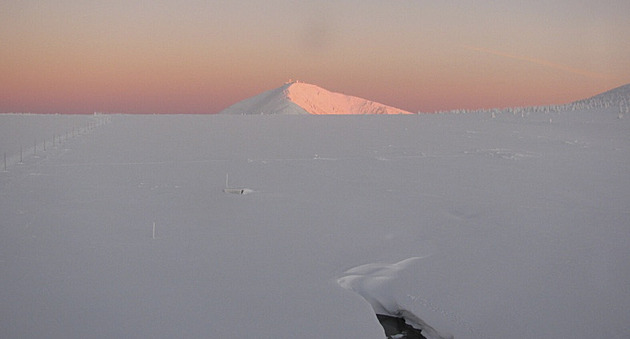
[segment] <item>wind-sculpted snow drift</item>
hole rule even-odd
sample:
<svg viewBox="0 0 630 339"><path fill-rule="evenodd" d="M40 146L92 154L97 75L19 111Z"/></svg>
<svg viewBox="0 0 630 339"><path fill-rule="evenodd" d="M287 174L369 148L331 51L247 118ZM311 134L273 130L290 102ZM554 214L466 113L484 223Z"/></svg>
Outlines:
<svg viewBox="0 0 630 339"><path fill-rule="evenodd" d="M406 323L415 328L421 330L423 336L429 339L443 339L452 338L452 336L442 334L428 324L413 313L402 306L391 291L391 283L396 279L399 272L405 269L421 258L417 257L412 257L393 264L374 263L361 265L346 271L344 276L337 280L340 286L356 293L362 297L370 304L377 315L385 315L404 319Z"/></svg>
<svg viewBox="0 0 630 339"><path fill-rule="evenodd" d="M290 82L278 88L268 91L235 104L223 110L220 114L235 114L239 115L254 114L278 114L301 115L309 114L318 115L343 114L413 114L410 112L361 98L328 91L318 86L299 82Z"/></svg>

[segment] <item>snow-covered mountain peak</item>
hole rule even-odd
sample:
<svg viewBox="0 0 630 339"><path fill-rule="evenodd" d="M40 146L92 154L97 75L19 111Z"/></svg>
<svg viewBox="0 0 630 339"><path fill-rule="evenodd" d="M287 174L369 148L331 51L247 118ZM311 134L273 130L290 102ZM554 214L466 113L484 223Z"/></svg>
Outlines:
<svg viewBox="0 0 630 339"><path fill-rule="evenodd" d="M225 109L219 114L312 114L316 115L333 114L413 114L410 112L357 97L329 91L318 86L301 82L289 82L280 87L244 100Z"/></svg>
<svg viewBox="0 0 630 339"><path fill-rule="evenodd" d="M311 114L408 114L412 113L400 109L361 98L328 91L315 85L298 82L294 82L289 85L285 91L287 98L301 107Z"/></svg>

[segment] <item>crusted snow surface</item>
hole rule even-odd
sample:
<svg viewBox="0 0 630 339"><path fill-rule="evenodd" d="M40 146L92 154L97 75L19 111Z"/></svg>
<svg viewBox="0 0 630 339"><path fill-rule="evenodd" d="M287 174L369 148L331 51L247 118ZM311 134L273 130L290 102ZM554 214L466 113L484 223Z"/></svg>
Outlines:
<svg viewBox="0 0 630 339"><path fill-rule="evenodd" d="M619 119L608 110L520 114L466 114L371 116L282 116L112 115L110 122L52 148L25 155L23 163L9 163L6 171L0 171L0 338L338 338L384 339L384 331L375 315L374 304L394 313L404 309L439 332L459 338L630 338L630 207L630 119ZM20 126L0 124L2 140L20 138ZM224 194L225 187L253 189L253 194ZM337 280L344 277L356 293L342 287ZM42 131L48 139L54 132Z"/></svg>
<svg viewBox="0 0 630 339"><path fill-rule="evenodd" d="M316 115L333 114L339 115L354 114L413 114L410 112L357 97L329 91L315 85L299 82L289 82L280 87L244 100L225 109L219 114L312 114Z"/></svg>

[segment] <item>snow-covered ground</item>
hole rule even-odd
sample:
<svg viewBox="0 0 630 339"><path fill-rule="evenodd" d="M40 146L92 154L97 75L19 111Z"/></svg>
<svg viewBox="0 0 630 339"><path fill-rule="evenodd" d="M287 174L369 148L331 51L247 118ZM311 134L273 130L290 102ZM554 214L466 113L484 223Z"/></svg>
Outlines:
<svg viewBox="0 0 630 339"><path fill-rule="evenodd" d="M616 110L601 110L513 115L466 114L374 116L139 116L113 115L110 122L11 165L0 176L0 338L384 338L371 304L407 310L445 337L466 338L629 338L630 330L630 118L619 119ZM224 193L226 173L230 186L249 189L250 195ZM20 129L1 122L0 133L18 135Z"/></svg>

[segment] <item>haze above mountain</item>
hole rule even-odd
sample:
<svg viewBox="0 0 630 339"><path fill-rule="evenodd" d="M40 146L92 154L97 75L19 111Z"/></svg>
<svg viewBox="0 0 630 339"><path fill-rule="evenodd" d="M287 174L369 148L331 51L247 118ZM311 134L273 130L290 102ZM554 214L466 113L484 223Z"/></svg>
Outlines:
<svg viewBox="0 0 630 339"><path fill-rule="evenodd" d="M298 115L311 114L315 115L338 114L411 114L411 112L357 97L329 91L315 85L299 82L288 82L282 86L265 92L237 103L223 110L218 114L234 114L238 115L255 114L281 114Z"/></svg>

